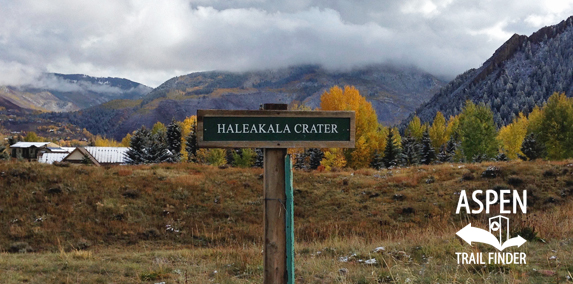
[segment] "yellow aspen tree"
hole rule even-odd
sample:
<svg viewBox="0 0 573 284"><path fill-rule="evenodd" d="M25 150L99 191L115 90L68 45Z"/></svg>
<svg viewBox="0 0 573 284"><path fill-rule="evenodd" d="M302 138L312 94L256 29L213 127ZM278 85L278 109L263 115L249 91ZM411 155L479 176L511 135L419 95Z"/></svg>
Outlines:
<svg viewBox="0 0 573 284"><path fill-rule="evenodd" d="M448 140L454 136L460 137L459 133L460 127L460 115L458 114L458 115L449 117L446 128L446 135L448 139Z"/></svg>
<svg viewBox="0 0 573 284"><path fill-rule="evenodd" d="M181 152L180 152L182 156L181 159L183 161L188 161L188 153L186 149L186 144L187 138L189 135L191 131L192 126L197 122L196 116L195 115L185 118L181 123L180 121L181 131L182 129L181 136L181 143L182 147L181 148Z"/></svg>
<svg viewBox="0 0 573 284"><path fill-rule="evenodd" d="M166 127L163 123L159 122L156 122L153 126L151 130L151 133L154 135L161 132L161 133L165 133L167 132L167 128Z"/></svg>
<svg viewBox="0 0 573 284"><path fill-rule="evenodd" d="M355 121L356 127L355 140L358 146L353 150L349 150L345 151L349 166L354 168L365 167L369 165L369 161L373 152L378 145L378 141L376 141L378 126L377 116L370 102L360 95L359 91L354 86L345 86L343 90L337 86L333 86L329 91L324 93L321 97L321 110L330 110L355 111L356 120ZM358 141L361 141L359 147Z"/></svg>
<svg viewBox="0 0 573 284"><path fill-rule="evenodd" d="M543 113L540 125L539 123L537 134L540 142L544 143L547 152L547 156L549 159L556 160L567 159L573 157L573 99L569 98L563 93L554 93L543 107Z"/></svg>
<svg viewBox="0 0 573 284"><path fill-rule="evenodd" d="M366 101L366 99L360 95L359 91L354 86L345 86L343 91L339 86L333 86L329 92L325 92L321 97L321 110L332 110L351 111L355 111L356 119L356 139L360 138L363 134L376 131L378 125L377 116L370 102Z"/></svg>
<svg viewBox="0 0 573 284"><path fill-rule="evenodd" d="M412 120L410 121L406 130L406 133L410 135L416 139L416 140L421 141L425 129L421 122L420 118L418 116L414 116Z"/></svg>
<svg viewBox="0 0 573 284"><path fill-rule="evenodd" d="M131 139L133 135L130 133L129 133L121 140L120 145L122 147L130 147L130 145Z"/></svg>
<svg viewBox="0 0 573 284"><path fill-rule="evenodd" d="M500 129L498 135L498 139L501 145L502 151L509 159L517 159L519 155L523 155L521 148L523 141L527 134L528 120L526 116L521 112L518 117L514 118L511 124L505 126Z"/></svg>
<svg viewBox="0 0 573 284"><path fill-rule="evenodd" d="M367 143L367 139L364 135L356 141L354 151L350 154L352 162L351 167L355 169L369 167L372 151Z"/></svg>
<svg viewBox="0 0 573 284"><path fill-rule="evenodd" d="M401 148L402 138L397 127L395 127L391 130L393 131L393 136L395 143L395 145Z"/></svg>
<svg viewBox="0 0 573 284"><path fill-rule="evenodd" d="M388 135L389 128L379 124L379 125L376 132L371 135L370 140L374 141L376 143L374 151L376 149L379 153L383 153L386 146L387 140L386 138Z"/></svg>
<svg viewBox="0 0 573 284"><path fill-rule="evenodd" d="M527 134L533 133L539 131L541 127L541 123L543 118L543 113L542 109L538 106L535 106L531 112L529 113L528 118L529 123L528 124L528 129Z"/></svg>
<svg viewBox="0 0 573 284"><path fill-rule="evenodd" d="M119 147L120 145L118 142L112 139L103 138L102 136L98 135L97 135L94 140L94 146L101 147Z"/></svg>
<svg viewBox="0 0 573 284"><path fill-rule="evenodd" d="M434 149L437 153L440 150L441 146L447 142L449 138L447 135L446 123L445 118L442 113L438 111L435 117L431 127L429 129L429 135Z"/></svg>
<svg viewBox="0 0 573 284"><path fill-rule="evenodd" d="M345 167L346 165L346 160L343 152L342 149L338 148L331 148L324 151L324 157L321 162L321 165L323 165L327 171L331 171L334 168L341 169Z"/></svg>

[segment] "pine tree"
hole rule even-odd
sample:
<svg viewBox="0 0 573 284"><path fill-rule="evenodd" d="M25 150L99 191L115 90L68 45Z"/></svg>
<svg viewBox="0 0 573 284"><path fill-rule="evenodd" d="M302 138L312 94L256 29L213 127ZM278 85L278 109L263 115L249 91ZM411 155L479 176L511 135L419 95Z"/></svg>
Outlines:
<svg viewBox="0 0 573 284"><path fill-rule="evenodd" d="M240 159L240 157L242 150L243 149L237 148L229 148L225 150L225 159L229 165L234 165L235 163L234 157L238 155Z"/></svg>
<svg viewBox="0 0 573 284"><path fill-rule="evenodd" d="M498 161L508 161L509 159L505 153L501 152L496 156L495 160Z"/></svg>
<svg viewBox="0 0 573 284"><path fill-rule="evenodd" d="M545 156L545 149L544 145L537 140L535 134L532 133L527 136L526 136L522 143L521 152L525 155L519 155L519 158L523 160L533 160L541 158Z"/></svg>
<svg viewBox="0 0 573 284"><path fill-rule="evenodd" d="M377 151L376 149L369 167L379 170L385 166L384 164L382 155Z"/></svg>
<svg viewBox="0 0 573 284"><path fill-rule="evenodd" d="M164 132L160 131L153 135L151 141L147 150L147 158L146 156L147 163L154 163L173 162L177 162L176 158L171 151L167 149L168 147L166 138Z"/></svg>
<svg viewBox="0 0 573 284"><path fill-rule="evenodd" d="M423 164L428 165L432 163L436 158L435 152L433 148L429 134L427 130L423 133L421 149L420 158L420 162Z"/></svg>
<svg viewBox="0 0 573 284"><path fill-rule="evenodd" d="M196 132L197 130L197 126L196 122L192 124L190 133L189 134L186 139L186 147L185 147L188 154L188 161L192 162L197 163L197 149L198 151L197 136Z"/></svg>
<svg viewBox="0 0 573 284"><path fill-rule="evenodd" d="M148 163L147 158L147 151L150 144L150 132L143 125L131 138L130 143L130 147L126 153L126 162L129 164L141 164Z"/></svg>
<svg viewBox="0 0 573 284"><path fill-rule="evenodd" d="M171 153L173 155L173 159L177 161L180 161L181 157L181 127L173 118L171 122L168 126L166 135L167 141L167 148Z"/></svg>
<svg viewBox="0 0 573 284"><path fill-rule="evenodd" d="M449 156L453 158L458 147L457 138L457 134L454 134L448 141L446 145L446 151Z"/></svg>
<svg viewBox="0 0 573 284"><path fill-rule="evenodd" d="M385 166L385 167L389 168L390 167L394 167L398 165L398 160L400 156L400 149L395 139L394 138L394 130L390 129L388 133L386 145L384 152L383 162Z"/></svg>
<svg viewBox="0 0 573 284"><path fill-rule="evenodd" d="M0 160L7 160L11 157L10 156L7 152L7 147L2 143L0 143Z"/></svg>
<svg viewBox="0 0 573 284"><path fill-rule="evenodd" d="M264 153L263 149L259 148L256 148L255 150L256 154L255 161L253 165L254 167L263 168L264 166Z"/></svg>
<svg viewBox="0 0 573 284"><path fill-rule="evenodd" d="M309 158L309 169L315 170L316 169L317 169L321 162L324 156L324 154L320 149L316 148L310 148L309 150L308 148Z"/></svg>
<svg viewBox="0 0 573 284"><path fill-rule="evenodd" d="M408 166L416 164L419 164L420 154L420 145L417 141L417 139L409 135L405 137L404 137L402 141L402 151L401 156L402 164Z"/></svg>
<svg viewBox="0 0 573 284"><path fill-rule="evenodd" d="M305 151L301 153L295 153L294 160L295 158L295 162L293 166L296 169L306 169L307 167L307 161L308 155L307 151Z"/></svg>
<svg viewBox="0 0 573 284"><path fill-rule="evenodd" d="M10 146L18 142L19 141L17 137L11 136L9 137L8 138L8 143Z"/></svg>
<svg viewBox="0 0 573 284"><path fill-rule="evenodd" d="M444 145L439 149L441 149L437 156L437 161L441 162L439 163L444 163L452 161L451 160L451 156L448 154L446 145Z"/></svg>

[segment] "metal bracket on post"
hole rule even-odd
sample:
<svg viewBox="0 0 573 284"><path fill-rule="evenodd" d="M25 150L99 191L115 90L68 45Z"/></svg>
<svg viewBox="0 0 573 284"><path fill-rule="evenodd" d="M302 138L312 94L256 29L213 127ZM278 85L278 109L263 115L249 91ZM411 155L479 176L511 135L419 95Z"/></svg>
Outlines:
<svg viewBox="0 0 573 284"><path fill-rule="evenodd" d="M290 155L287 155L285 159L285 185L286 207L286 262L287 284L295 284L295 277L294 268L295 270L294 259L295 254L294 247L294 211L293 188L293 182L292 163Z"/></svg>

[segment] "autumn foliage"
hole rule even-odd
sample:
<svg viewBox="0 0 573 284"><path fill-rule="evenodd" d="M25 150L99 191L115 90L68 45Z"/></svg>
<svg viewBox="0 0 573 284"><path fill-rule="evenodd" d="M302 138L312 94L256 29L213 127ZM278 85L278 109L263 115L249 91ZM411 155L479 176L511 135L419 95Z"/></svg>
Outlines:
<svg viewBox="0 0 573 284"><path fill-rule="evenodd" d="M376 150L383 151L385 144L385 137L388 130L379 124L376 114L372 106L359 92L354 86L345 86L343 89L335 85L327 92L322 95L320 109L326 111L355 111L356 119L356 133L355 137L356 145L355 149L348 149L344 152L348 167L357 168L369 167L371 157ZM330 149L329 152L334 152Z"/></svg>

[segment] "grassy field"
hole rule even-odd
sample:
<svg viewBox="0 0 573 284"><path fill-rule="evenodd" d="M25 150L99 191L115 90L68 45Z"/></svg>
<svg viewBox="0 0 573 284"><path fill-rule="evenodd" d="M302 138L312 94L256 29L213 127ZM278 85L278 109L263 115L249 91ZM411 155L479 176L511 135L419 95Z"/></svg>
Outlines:
<svg viewBox="0 0 573 284"><path fill-rule="evenodd" d="M368 170L331 172L295 172L296 283L573 283L573 166L570 161L552 162L523 162L437 165L378 171ZM262 169L224 169L188 164L137 166L102 168L87 166L58 167L33 163L2 163L0 168L0 279L6 283L260 283L262 278ZM521 247L507 250L527 253L527 265L458 265L455 252L494 252L491 246L475 243L471 247L454 234L469 223L487 229L487 218L498 214L494 208L492 215L455 215L460 190L504 189L528 190L528 214L510 215L512 235L521 235L529 241ZM500 170L495 178L481 177L488 166L497 166Z"/></svg>

